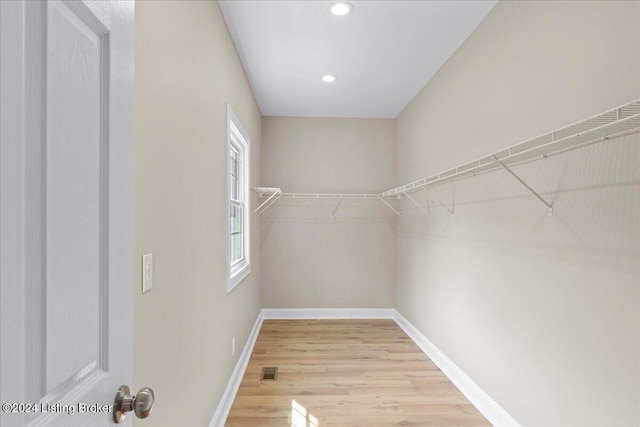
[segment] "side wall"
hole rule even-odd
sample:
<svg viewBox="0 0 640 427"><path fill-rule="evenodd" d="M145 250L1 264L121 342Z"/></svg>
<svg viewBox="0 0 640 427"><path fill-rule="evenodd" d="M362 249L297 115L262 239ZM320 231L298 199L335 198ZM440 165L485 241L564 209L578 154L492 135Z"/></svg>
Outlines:
<svg viewBox="0 0 640 427"><path fill-rule="evenodd" d="M155 390L157 402L149 423L164 426L201 426L208 425L261 307L260 272L260 220L255 218L252 224L252 270L250 275L230 293L226 294L226 127L225 102L230 104L251 138L251 173L253 186L260 183L261 134L262 118L218 5L216 1L139 1L136 5L135 160L135 184L134 367L134 390L147 385ZM143 296L140 291L141 254L154 253L154 288ZM231 338L236 337L236 355L231 357Z"/></svg>
<svg viewBox="0 0 640 427"><path fill-rule="evenodd" d="M405 200L401 203L405 215L397 227L396 308L518 421L524 425L639 425L640 243L640 138L637 134L515 168L528 183L554 204L554 216L507 173L497 172L437 187L434 193L445 202L456 204L453 216L430 200L432 216L423 216ZM396 119L395 136L398 147L396 163L397 185L443 171L627 102L640 98L640 2L508 2L499 3L472 35Z"/></svg>
<svg viewBox="0 0 640 427"><path fill-rule="evenodd" d="M379 200L325 200L281 199L263 215L263 306L271 308L369 308L393 308L393 287L395 259L394 213ZM321 193L377 193L393 186L394 172L393 121L380 119L341 119L265 117L263 121L264 140L262 181L265 186L280 187L286 192Z"/></svg>

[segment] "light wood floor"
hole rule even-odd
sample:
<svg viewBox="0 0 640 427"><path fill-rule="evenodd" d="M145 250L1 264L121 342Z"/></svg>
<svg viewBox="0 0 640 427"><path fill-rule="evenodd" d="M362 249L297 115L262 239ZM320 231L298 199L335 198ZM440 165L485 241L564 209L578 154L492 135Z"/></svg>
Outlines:
<svg viewBox="0 0 640 427"><path fill-rule="evenodd" d="M490 425L435 365L392 320L264 320L254 350L227 421L226 426L286 426L301 427L350 426L479 426ZM261 369L266 366L279 368L277 381L260 381Z"/></svg>

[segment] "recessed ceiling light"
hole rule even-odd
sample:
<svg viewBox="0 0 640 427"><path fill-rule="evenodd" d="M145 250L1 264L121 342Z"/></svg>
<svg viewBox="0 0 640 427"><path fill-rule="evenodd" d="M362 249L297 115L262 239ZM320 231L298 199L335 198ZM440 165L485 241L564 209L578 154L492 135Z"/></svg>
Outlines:
<svg viewBox="0 0 640 427"><path fill-rule="evenodd" d="M328 74L322 77L322 81L326 83L332 83L336 81L336 77L332 75Z"/></svg>
<svg viewBox="0 0 640 427"><path fill-rule="evenodd" d="M330 10L333 15L340 16L345 16L353 12L354 8L353 4L347 2L340 1L338 2L331 3Z"/></svg>

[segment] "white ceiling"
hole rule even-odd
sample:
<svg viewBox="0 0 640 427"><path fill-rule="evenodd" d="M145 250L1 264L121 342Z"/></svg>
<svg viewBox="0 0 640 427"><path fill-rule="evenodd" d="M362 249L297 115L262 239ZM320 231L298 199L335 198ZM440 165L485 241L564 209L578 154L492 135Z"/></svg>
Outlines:
<svg viewBox="0 0 640 427"><path fill-rule="evenodd" d="M328 11L332 1L220 0L221 8L263 115L274 116L395 118L473 31L498 1L466 1L390 0L350 1L355 7L353 14L338 18ZM321 77L328 73L336 75L338 80L330 85L321 81Z"/></svg>

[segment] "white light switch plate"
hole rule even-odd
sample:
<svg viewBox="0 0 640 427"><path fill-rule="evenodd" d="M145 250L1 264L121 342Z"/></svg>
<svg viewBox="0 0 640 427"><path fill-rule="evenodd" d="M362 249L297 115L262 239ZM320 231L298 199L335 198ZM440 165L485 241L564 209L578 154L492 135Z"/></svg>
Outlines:
<svg viewBox="0 0 640 427"><path fill-rule="evenodd" d="M142 256L142 294L152 289L153 285L153 254L149 253Z"/></svg>

